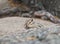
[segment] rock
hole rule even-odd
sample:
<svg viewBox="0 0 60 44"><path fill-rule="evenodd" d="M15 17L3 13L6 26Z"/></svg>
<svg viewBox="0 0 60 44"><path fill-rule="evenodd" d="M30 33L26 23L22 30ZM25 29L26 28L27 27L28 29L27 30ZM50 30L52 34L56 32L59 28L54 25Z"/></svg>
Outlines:
<svg viewBox="0 0 60 44"><path fill-rule="evenodd" d="M60 31L60 26L58 25L56 25L50 22L41 20L39 19L33 19L34 22L36 22L32 25L37 24L37 28L35 28L25 29L24 24L27 23L25 22L31 18L27 18L15 17L6 17L8 18L4 18L0 19L0 33L1 31L0 36L0 44L50 44L48 43L52 44L56 44L55 43L59 44L60 42L59 43L60 39L59 34L57 35L52 33L55 33L56 31L56 33ZM41 24L44 26L42 27L38 27L38 23L39 25ZM3 27L4 27L4 28L3 29ZM4 34L1 34L2 33Z"/></svg>
<svg viewBox="0 0 60 44"><path fill-rule="evenodd" d="M8 2L8 0L0 0L0 9L8 8L11 7Z"/></svg>
<svg viewBox="0 0 60 44"><path fill-rule="evenodd" d="M32 16L28 13L24 13L23 12L22 17L30 17Z"/></svg>
<svg viewBox="0 0 60 44"><path fill-rule="evenodd" d="M34 12L34 16L37 17L41 18L41 19L45 18L44 19L52 21L54 23L60 23L60 20L50 13L44 10L40 10L42 11L38 11Z"/></svg>

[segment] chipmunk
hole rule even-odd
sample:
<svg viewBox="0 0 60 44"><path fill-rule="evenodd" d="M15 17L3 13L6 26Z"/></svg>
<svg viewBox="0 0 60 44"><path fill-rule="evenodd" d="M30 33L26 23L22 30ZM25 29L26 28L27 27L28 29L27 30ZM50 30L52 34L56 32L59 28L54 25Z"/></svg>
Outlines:
<svg viewBox="0 0 60 44"><path fill-rule="evenodd" d="M40 28L45 26L41 25L43 24L35 23L33 18L30 19L26 21L28 22L25 23L25 27L26 29L35 28Z"/></svg>
<svg viewBox="0 0 60 44"><path fill-rule="evenodd" d="M32 24L34 23L33 20L34 19L30 19L26 21L28 22L25 23L25 28L28 29L34 27Z"/></svg>

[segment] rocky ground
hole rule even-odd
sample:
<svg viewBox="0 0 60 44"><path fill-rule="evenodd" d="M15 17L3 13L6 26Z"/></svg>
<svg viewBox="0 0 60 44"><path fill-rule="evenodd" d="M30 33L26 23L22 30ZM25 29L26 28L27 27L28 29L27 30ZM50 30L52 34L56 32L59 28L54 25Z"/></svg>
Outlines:
<svg viewBox="0 0 60 44"><path fill-rule="evenodd" d="M37 1L41 1L47 11L48 11L54 15L59 17L60 19L60 0L39 0ZM5 8L6 8L10 7L8 1L6 0L0 0L0 9ZM26 2L27 4L27 1Z"/></svg>
<svg viewBox="0 0 60 44"><path fill-rule="evenodd" d="M6 18L1 18L0 21L0 44L60 44L60 25L52 23L51 22L38 19L34 19L33 17L33 22L35 22L30 25L35 25L35 27L31 27L28 29L25 28L25 24L27 21L28 20L32 19L30 18L15 17L8 17Z"/></svg>
<svg viewBox="0 0 60 44"><path fill-rule="evenodd" d="M27 21L30 20L31 18L23 18L23 17L6 17L6 18L0 18L0 44L60 44L60 24L55 24L49 21L45 21L45 20L37 19L37 18L33 18L33 20L32 23L30 25L28 24L28 25L30 28L27 29L25 24L28 23ZM47 2L46 0L43 1L43 0L42 1L43 4L49 4L49 5L45 5L47 11L48 10L48 11L53 13L53 15L56 15L57 14L57 16L59 16L59 11L60 11L60 9L59 8L60 6L59 5L60 5L60 4L58 4L59 3L58 0L57 1L58 3L55 3L55 0L53 0L53 2L52 2L52 0L51 0L51 3L47 3L50 2L50 1ZM0 0L0 9L11 7L7 3L8 3L7 0ZM53 3L52 5L51 3ZM44 1L45 1L45 2ZM46 2L46 3L45 2ZM53 2L54 2L54 3ZM55 4L55 5L54 4ZM58 5L57 4L58 4ZM53 5L54 5L54 6ZM57 6L56 6L57 5ZM59 7L58 6L59 6Z"/></svg>

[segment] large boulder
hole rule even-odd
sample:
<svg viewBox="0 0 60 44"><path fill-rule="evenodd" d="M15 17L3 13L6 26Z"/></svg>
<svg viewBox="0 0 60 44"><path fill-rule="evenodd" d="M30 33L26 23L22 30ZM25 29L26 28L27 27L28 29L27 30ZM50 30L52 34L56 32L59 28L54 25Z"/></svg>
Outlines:
<svg viewBox="0 0 60 44"><path fill-rule="evenodd" d="M16 17L6 17L8 18L4 18L0 19L0 44L60 44L60 26L56 24L52 23L51 22L38 19L34 19L33 17L33 24L32 22L30 26L32 25L36 26L32 28L33 27L31 27L28 29L25 28L25 26L26 22L30 20L32 18L28 18Z"/></svg>

